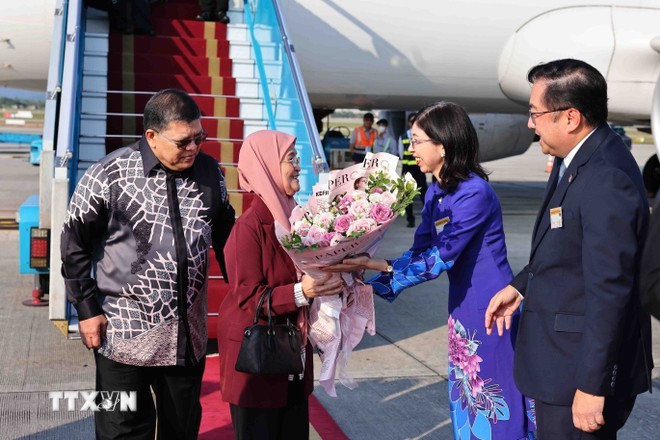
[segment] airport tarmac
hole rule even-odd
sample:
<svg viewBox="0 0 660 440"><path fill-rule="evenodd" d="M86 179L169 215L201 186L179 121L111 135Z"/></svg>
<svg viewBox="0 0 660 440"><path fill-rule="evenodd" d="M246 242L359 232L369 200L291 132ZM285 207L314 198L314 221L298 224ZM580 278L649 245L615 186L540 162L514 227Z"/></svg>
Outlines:
<svg viewBox="0 0 660 440"><path fill-rule="evenodd" d="M447 399L447 279L444 274L441 278L406 291L392 304L376 298L376 336L366 336L352 355L348 371L359 385L351 391L338 384L338 398L329 397L318 387L314 393L348 437L355 440L452 439ZM0 231L0 291L4 297L0 307L0 439L26 438L45 439L93 439L93 425L90 413L75 411L52 412L48 391L92 390L94 382L93 357L78 341L69 341L48 321L46 308L28 308L21 305L22 300L29 298L33 281L31 276L17 275L18 231ZM535 143L524 155L484 164L491 172L491 182L501 200L510 262L514 272L521 269L527 261L532 228L548 175L545 171L546 158ZM38 167L32 167L25 158L3 155L0 150L0 184L3 209L9 212L35 191ZM656 439L660 420L660 368L654 369L654 394L641 394L629 421L618 437L625 440ZM414 229L405 228L405 219L399 219L385 237L378 254L383 257L396 257L410 246ZM641 167L654 152L654 146L635 144L632 151ZM653 320L654 359L660 363L660 322Z"/></svg>

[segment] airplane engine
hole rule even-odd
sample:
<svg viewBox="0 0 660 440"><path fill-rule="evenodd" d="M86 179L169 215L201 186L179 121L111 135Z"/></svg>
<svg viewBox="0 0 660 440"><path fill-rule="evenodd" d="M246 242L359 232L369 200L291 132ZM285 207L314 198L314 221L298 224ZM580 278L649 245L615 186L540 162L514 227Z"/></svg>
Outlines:
<svg viewBox="0 0 660 440"><path fill-rule="evenodd" d="M609 110L611 121L648 121L652 104L653 92L660 73L660 57L657 52L660 44L657 40L660 20L660 9L645 7L622 7L605 5L560 8L540 14L520 26L510 37L501 53L498 70L498 78L501 90L508 98L525 105L530 95L530 88L525 76L531 67L540 63L562 58L572 58L581 59L591 64L601 72L608 82Z"/></svg>
<svg viewBox="0 0 660 440"><path fill-rule="evenodd" d="M482 162L499 159L511 156L523 154L529 147L534 138L534 132L527 127L528 116L517 114L469 114L470 118L476 129L480 146L480 159Z"/></svg>

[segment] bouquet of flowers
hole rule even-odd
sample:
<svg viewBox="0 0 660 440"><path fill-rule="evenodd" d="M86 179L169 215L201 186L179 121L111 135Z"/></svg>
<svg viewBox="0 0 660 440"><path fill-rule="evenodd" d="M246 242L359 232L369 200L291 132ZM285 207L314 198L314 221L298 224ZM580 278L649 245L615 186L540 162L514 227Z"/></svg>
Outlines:
<svg viewBox="0 0 660 440"><path fill-rule="evenodd" d="M396 168L399 157L386 153L368 154L363 162L319 177L319 183L314 186L312 195L305 206L295 208L290 218L291 231L286 231L277 224L276 231L278 238L292 259L301 270L313 276L327 275L320 268L338 263L351 256L367 253L372 257L386 231L398 215L402 214L419 192L414 179L408 174L402 178L397 175ZM356 383L344 372L350 353L362 338L365 330L370 334L375 334L373 294L371 287L362 283L361 274L341 273L347 286L340 296L316 298L310 309L310 322L309 337L320 353L322 364L319 382L329 395L336 396L334 384L335 374L338 369L341 383L352 389Z"/></svg>

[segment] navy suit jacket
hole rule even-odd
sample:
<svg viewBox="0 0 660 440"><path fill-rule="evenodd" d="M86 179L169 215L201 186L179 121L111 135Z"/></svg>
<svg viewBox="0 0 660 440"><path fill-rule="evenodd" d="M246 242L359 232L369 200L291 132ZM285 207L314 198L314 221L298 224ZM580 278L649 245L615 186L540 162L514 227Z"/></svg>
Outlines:
<svg viewBox="0 0 660 440"><path fill-rule="evenodd" d="M534 230L529 264L517 275L512 283L525 297L515 351L514 370L516 384L524 394L550 404L571 405L576 389L595 395L629 397L648 390L651 386L650 375L652 367L650 318L640 305L638 284L639 264L649 216L646 194L638 166L619 136L604 123L585 141L565 172L561 181L556 185L560 160L556 159ZM562 227L550 228L550 208L562 207Z"/></svg>

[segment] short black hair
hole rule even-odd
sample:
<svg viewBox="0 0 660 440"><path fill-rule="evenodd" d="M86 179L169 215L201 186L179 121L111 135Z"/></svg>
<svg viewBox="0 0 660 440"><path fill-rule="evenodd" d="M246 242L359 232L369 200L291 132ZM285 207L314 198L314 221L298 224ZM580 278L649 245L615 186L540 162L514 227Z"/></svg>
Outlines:
<svg viewBox="0 0 660 440"><path fill-rule="evenodd" d="M363 119L370 120L374 121L374 115L371 113L366 113L365 115L364 113Z"/></svg>
<svg viewBox="0 0 660 440"><path fill-rule="evenodd" d="M409 123L413 124L414 123L418 113L414 112L410 114L407 119Z"/></svg>
<svg viewBox="0 0 660 440"><path fill-rule="evenodd" d="M573 59L561 59L535 66L529 71L527 76L528 82L532 84L538 80L547 81L547 87L543 100L549 110L564 108L575 108L581 113L590 126L596 127L606 122L608 116L607 99L607 83L602 74L595 68L584 61Z"/></svg>
<svg viewBox="0 0 660 440"><path fill-rule="evenodd" d="M158 92L150 98L145 106L143 124L144 130L151 129L158 131L166 130L169 124L174 121L180 121L188 123L195 121L201 118L201 113L199 107L189 94L184 91L177 89L165 89Z"/></svg>
<svg viewBox="0 0 660 440"><path fill-rule="evenodd" d="M385 119L380 119L375 123L378 125L383 125L387 126L389 125L387 120Z"/></svg>
<svg viewBox="0 0 660 440"><path fill-rule="evenodd" d="M445 151L445 161L439 175L439 185L448 192L452 192L457 188L459 183L468 179L471 172L488 181L488 175L479 162L479 145L476 131L466 111L460 106L451 102L442 101L424 107L418 112L414 123L423 131L434 144L443 144Z"/></svg>

